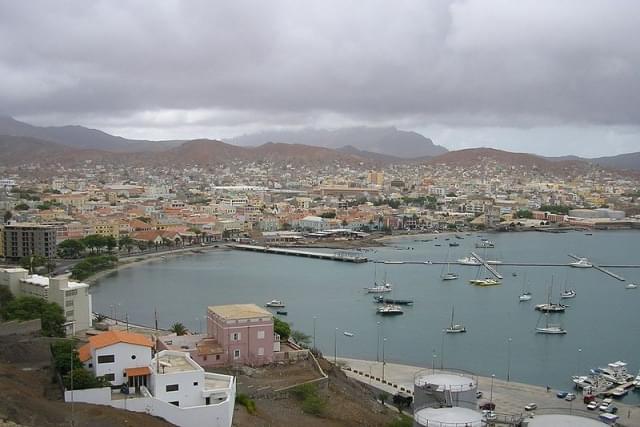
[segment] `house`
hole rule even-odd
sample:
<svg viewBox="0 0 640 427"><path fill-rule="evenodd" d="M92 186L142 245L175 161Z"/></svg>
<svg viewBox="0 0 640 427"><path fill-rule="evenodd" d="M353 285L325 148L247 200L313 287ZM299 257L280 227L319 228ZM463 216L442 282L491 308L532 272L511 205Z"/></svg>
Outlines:
<svg viewBox="0 0 640 427"><path fill-rule="evenodd" d="M185 352L165 350L158 353L152 358L152 343L147 337L138 334L116 331L110 331L90 338L90 342L80 349L80 359L98 375L104 375L111 379L112 387L75 390L65 390L65 401L106 405L135 412L142 412L162 418L173 424L183 427L230 427L232 423L236 390L235 377L227 375L208 373Z"/></svg>
<svg viewBox="0 0 640 427"><path fill-rule="evenodd" d="M93 372L95 376L104 376L114 387L126 383L130 386L147 385L150 372L148 367L151 362L153 342L143 335L114 330L90 337L89 342L79 349L79 358L88 370Z"/></svg>

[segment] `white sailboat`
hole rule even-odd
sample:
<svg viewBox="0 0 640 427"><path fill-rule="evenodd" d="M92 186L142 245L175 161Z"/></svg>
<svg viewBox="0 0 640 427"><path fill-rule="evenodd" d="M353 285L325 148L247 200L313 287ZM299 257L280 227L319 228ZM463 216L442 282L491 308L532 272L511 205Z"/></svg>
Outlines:
<svg viewBox="0 0 640 427"><path fill-rule="evenodd" d="M462 333L466 332L466 327L463 325L454 323L454 308L452 305L452 309L451 322L449 327L445 329L446 334L447 333Z"/></svg>
<svg viewBox="0 0 640 427"><path fill-rule="evenodd" d="M567 279L566 278L564 286L564 290L561 292L560 297L562 299L574 298L577 294L575 290L576 289L567 289Z"/></svg>
<svg viewBox="0 0 640 427"><path fill-rule="evenodd" d="M392 290L392 286L390 283L378 284L377 281L377 267L374 263L374 282L373 286L364 288L367 293L384 293L391 292ZM385 278L385 283L386 281L386 276Z"/></svg>
<svg viewBox="0 0 640 427"><path fill-rule="evenodd" d="M550 324L548 320L548 313L545 313L546 321L546 326L544 327L536 327L536 333L547 334L566 334L567 332L566 330L561 327L561 325L557 324Z"/></svg>
<svg viewBox="0 0 640 427"><path fill-rule="evenodd" d="M447 255L447 273L441 272L441 279L444 280L453 280L458 279L458 275L457 274L450 271L449 252Z"/></svg>
<svg viewBox="0 0 640 427"><path fill-rule="evenodd" d="M531 292L527 290L526 276L526 272L523 281L523 286L521 295L519 296L519 300L520 302L524 302L528 301L532 299L532 294Z"/></svg>

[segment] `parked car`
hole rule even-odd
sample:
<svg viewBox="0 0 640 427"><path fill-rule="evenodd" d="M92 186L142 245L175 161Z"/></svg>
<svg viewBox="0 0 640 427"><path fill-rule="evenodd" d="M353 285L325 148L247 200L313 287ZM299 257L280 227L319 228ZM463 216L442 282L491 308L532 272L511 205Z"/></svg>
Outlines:
<svg viewBox="0 0 640 427"><path fill-rule="evenodd" d="M594 410L599 407L599 402L597 400L593 400L587 405L587 409L590 410Z"/></svg>
<svg viewBox="0 0 640 427"><path fill-rule="evenodd" d="M583 400L583 401L585 404L589 404L590 403L596 399L594 395L584 395Z"/></svg>
<svg viewBox="0 0 640 427"><path fill-rule="evenodd" d="M532 411L538 408L536 403L529 403L523 408L527 411Z"/></svg>
<svg viewBox="0 0 640 427"><path fill-rule="evenodd" d="M616 414L618 412L618 408L615 406L613 406L609 405L605 412L613 414Z"/></svg>
<svg viewBox="0 0 640 427"><path fill-rule="evenodd" d="M481 413L483 414L483 418L488 421L493 421L497 419L497 414L496 416L495 412L489 410L485 410Z"/></svg>
<svg viewBox="0 0 640 427"><path fill-rule="evenodd" d="M606 411L608 409L609 405L609 403L603 401L599 407L598 409L601 411Z"/></svg>
<svg viewBox="0 0 640 427"><path fill-rule="evenodd" d="M576 395L573 393L569 393L565 396L565 400L568 401L572 401L576 399Z"/></svg>
<svg viewBox="0 0 640 427"><path fill-rule="evenodd" d="M560 391L556 393L557 397L563 399L567 396L568 392L564 391Z"/></svg>
<svg viewBox="0 0 640 427"><path fill-rule="evenodd" d="M476 391L476 398L478 398L478 399L482 397L483 396L483 392L481 391Z"/></svg>
<svg viewBox="0 0 640 427"><path fill-rule="evenodd" d="M483 404L480 407L481 410L487 410L491 411L495 410L496 405L492 402L487 402Z"/></svg>

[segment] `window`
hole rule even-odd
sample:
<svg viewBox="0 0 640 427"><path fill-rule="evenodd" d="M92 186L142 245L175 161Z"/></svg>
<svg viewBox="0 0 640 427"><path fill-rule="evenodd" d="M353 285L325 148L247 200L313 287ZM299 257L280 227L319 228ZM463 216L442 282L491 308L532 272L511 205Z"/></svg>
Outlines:
<svg viewBox="0 0 640 427"><path fill-rule="evenodd" d="M236 332L231 334L231 340L234 341L239 341L241 338L241 334L238 332Z"/></svg>
<svg viewBox="0 0 640 427"><path fill-rule="evenodd" d="M74 311L72 310L70 310L66 312L65 315L67 318L72 317L73 317L74 313Z"/></svg>
<svg viewBox="0 0 640 427"><path fill-rule="evenodd" d="M258 355L260 356L264 356L264 349L263 347L259 347L258 350Z"/></svg>
<svg viewBox="0 0 640 427"><path fill-rule="evenodd" d="M98 356L98 362L99 364L104 363L114 363L115 359L115 356L113 355L104 355L102 356Z"/></svg>
<svg viewBox="0 0 640 427"><path fill-rule="evenodd" d="M240 351L241 350L237 349L235 350L234 351L234 359L239 359L240 357Z"/></svg>
<svg viewBox="0 0 640 427"><path fill-rule="evenodd" d="M220 355L216 355L216 360L220 360Z"/></svg>
<svg viewBox="0 0 640 427"><path fill-rule="evenodd" d="M115 381L115 374L111 373L109 374L105 374L104 377L107 381Z"/></svg>
<svg viewBox="0 0 640 427"><path fill-rule="evenodd" d="M70 290L65 292L65 296L67 296L68 297L77 295L77 290Z"/></svg>
<svg viewBox="0 0 640 427"><path fill-rule="evenodd" d="M65 307L73 307L74 305L74 301L72 300L67 300L65 303Z"/></svg>
<svg viewBox="0 0 640 427"><path fill-rule="evenodd" d="M265 335L265 334L264 330L259 330L257 333L257 338L260 339L264 339Z"/></svg>
<svg viewBox="0 0 640 427"><path fill-rule="evenodd" d="M172 402L168 402L171 404L179 407L180 405L179 406L179 401L170 401Z"/></svg>
<svg viewBox="0 0 640 427"><path fill-rule="evenodd" d="M179 389L179 385L177 384L173 384L169 385L166 385L166 392L171 392L180 390Z"/></svg>
<svg viewBox="0 0 640 427"><path fill-rule="evenodd" d="M193 386L198 386L199 383L196 381L197 382L193 382Z"/></svg>

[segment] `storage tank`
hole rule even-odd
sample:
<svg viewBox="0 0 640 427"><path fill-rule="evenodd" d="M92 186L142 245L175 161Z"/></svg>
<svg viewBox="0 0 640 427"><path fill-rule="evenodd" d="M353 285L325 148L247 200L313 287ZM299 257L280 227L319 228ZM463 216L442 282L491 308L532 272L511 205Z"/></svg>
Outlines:
<svg viewBox="0 0 640 427"><path fill-rule="evenodd" d="M482 413L467 408L457 407L435 408L427 407L414 412L414 426L421 427L483 427Z"/></svg>
<svg viewBox="0 0 640 427"><path fill-rule="evenodd" d="M476 409L477 405L476 390L477 392L477 382L472 374L464 372L444 371L434 371L426 370L417 373L414 377L414 408L422 408L429 407L433 408L450 407L459 407L471 409Z"/></svg>
<svg viewBox="0 0 640 427"><path fill-rule="evenodd" d="M580 416L573 415L551 414L546 415L536 415L530 418L525 418L522 424L525 427L602 427L606 424L606 422Z"/></svg>

